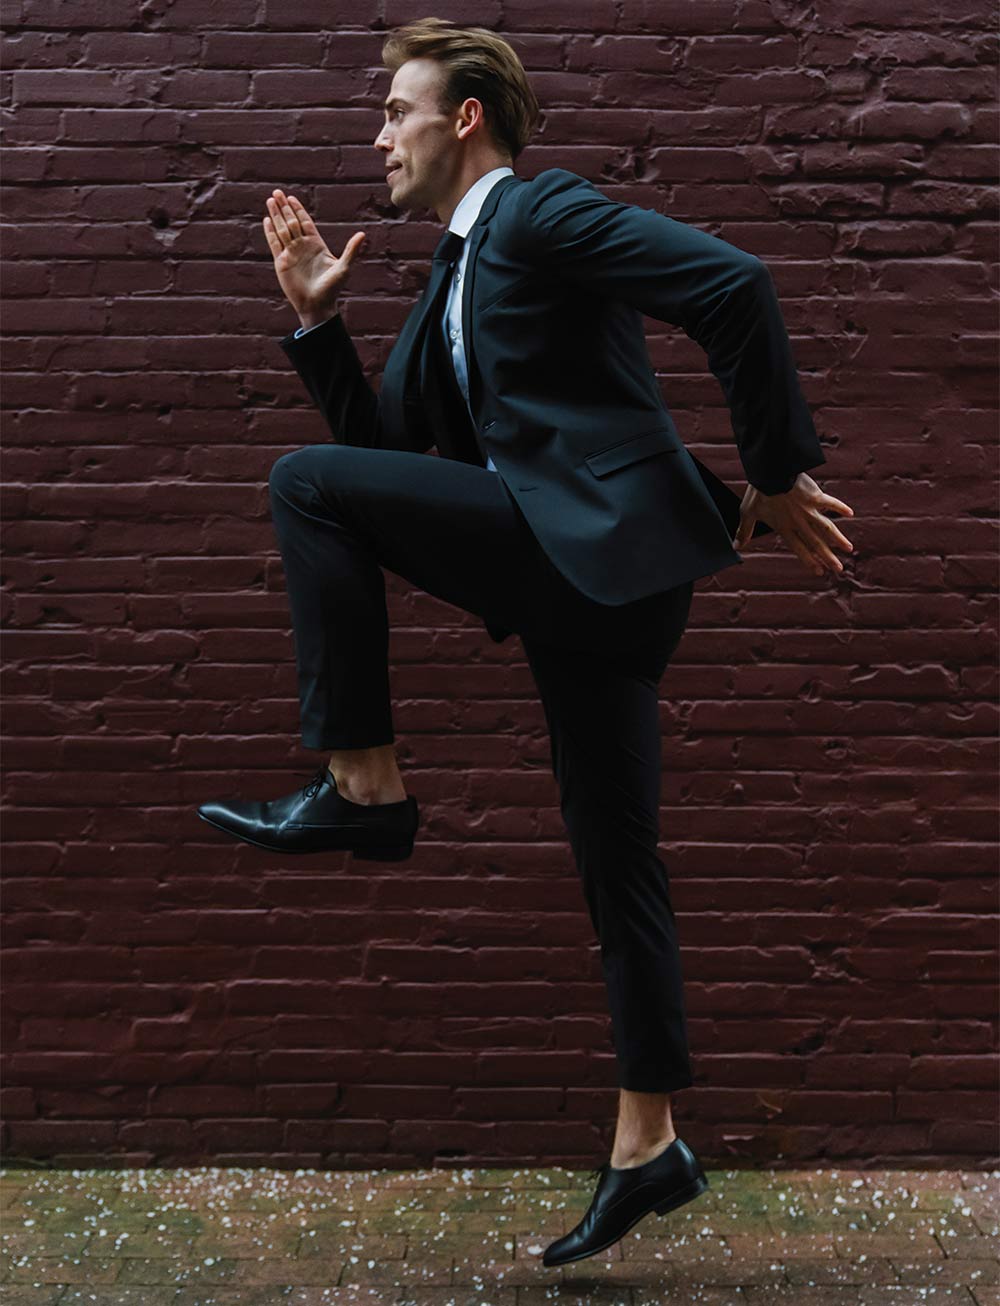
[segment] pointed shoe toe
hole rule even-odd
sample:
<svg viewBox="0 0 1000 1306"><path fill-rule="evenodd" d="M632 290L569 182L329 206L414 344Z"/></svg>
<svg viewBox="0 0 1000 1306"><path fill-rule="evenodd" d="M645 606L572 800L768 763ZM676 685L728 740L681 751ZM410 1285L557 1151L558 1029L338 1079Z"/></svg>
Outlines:
<svg viewBox="0 0 1000 1306"><path fill-rule="evenodd" d="M262 820L263 803L239 800L211 800L198 807L198 815L205 821L219 829L240 838L246 838L259 828Z"/></svg>
<svg viewBox="0 0 1000 1306"><path fill-rule="evenodd" d="M703 1193L710 1186L700 1164L685 1143L677 1137L666 1149L642 1165L624 1169L615 1168L606 1163L593 1172L600 1176L595 1194L584 1217L574 1229L548 1246L543 1253L543 1265L551 1267L582 1259L601 1252L616 1242L644 1217L652 1213L666 1214Z"/></svg>
<svg viewBox="0 0 1000 1306"><path fill-rule="evenodd" d="M413 795L395 803L366 805L353 803L341 795L327 767L320 768L306 785L292 793L268 802L245 800L212 800L199 805L198 815L209 824L234 837L267 850L288 853L349 851L358 859L397 861L411 857L415 835L419 825L419 808Z"/></svg>

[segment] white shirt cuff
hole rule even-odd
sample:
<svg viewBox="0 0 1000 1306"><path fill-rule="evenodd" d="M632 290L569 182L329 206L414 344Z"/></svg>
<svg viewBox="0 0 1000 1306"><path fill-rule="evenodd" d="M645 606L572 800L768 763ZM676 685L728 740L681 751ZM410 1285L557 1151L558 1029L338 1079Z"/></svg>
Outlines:
<svg viewBox="0 0 1000 1306"><path fill-rule="evenodd" d="M293 338L297 339L310 331L316 330L320 326L324 325L335 317L339 316L339 312L331 314L331 318L325 319L324 322L318 323L309 328L305 328L301 327L296 330Z"/></svg>

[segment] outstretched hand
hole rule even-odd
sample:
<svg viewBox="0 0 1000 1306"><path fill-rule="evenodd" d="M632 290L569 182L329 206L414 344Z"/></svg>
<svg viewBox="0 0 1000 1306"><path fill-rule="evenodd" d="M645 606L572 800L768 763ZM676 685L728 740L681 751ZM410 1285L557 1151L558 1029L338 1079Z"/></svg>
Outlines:
<svg viewBox="0 0 1000 1306"><path fill-rule="evenodd" d="M290 304L300 316L303 326L311 326L331 315L336 309L336 295L346 279L355 255L365 241L365 232L353 233L339 258L333 254L319 233L311 217L297 198L276 188L266 202L268 214L263 220L264 233L272 255L279 284Z"/></svg>
<svg viewBox="0 0 1000 1306"><path fill-rule="evenodd" d="M855 516L849 505L824 492L810 476L801 471L790 490L782 494L766 495L749 484L742 500L740 524L733 540L734 547L741 548L751 539L754 526L758 518L770 526L811 571L820 576L825 569L837 573L843 572L843 564L833 551L834 546L853 553L853 545L830 518L824 515L824 510L830 510L849 517Z"/></svg>

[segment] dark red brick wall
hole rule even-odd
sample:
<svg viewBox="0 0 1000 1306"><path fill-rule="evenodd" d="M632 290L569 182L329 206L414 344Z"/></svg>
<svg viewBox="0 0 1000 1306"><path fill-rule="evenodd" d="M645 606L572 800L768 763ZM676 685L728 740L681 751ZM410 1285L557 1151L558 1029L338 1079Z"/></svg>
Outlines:
<svg viewBox="0 0 1000 1306"><path fill-rule="evenodd" d="M295 323L276 286L259 223L271 187L294 187L335 243L367 230L345 315L374 378L421 285L440 228L390 209L373 140L388 79L378 57L384 29L426 11L394 0L73 0L7 0L5 196L5 895L3 1148L8 1157L69 1161L374 1164L604 1159L616 1105L615 1070L598 955L562 828L542 715L518 641L494 646L477 621L389 577L399 758L427 819L415 858L399 868L335 858L293 864L211 837L194 810L207 795L281 793L320 759L300 747L289 617L267 499L267 472L280 453L327 437L276 342ZM501 29L521 53L545 109L544 127L517 169L573 168L611 195L698 225L766 259L776 280L801 373L829 457L819 482L855 507L846 573L819 581L774 540L748 548L746 565L698 583L690 629L662 684L664 848L683 940L697 1085L676 1100L682 1135L714 1160L980 1162L994 1147L995 733L994 13L985 0L843 0L818 7L760 0L505 0L431 8ZM649 321L651 354L689 447L743 489L722 394L699 351L680 331Z"/></svg>

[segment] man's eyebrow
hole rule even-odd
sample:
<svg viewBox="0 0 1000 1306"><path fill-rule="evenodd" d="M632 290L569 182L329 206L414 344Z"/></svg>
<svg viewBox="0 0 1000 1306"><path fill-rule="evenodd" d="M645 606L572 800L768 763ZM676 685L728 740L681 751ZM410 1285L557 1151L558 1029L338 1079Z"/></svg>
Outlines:
<svg viewBox="0 0 1000 1306"><path fill-rule="evenodd" d="M385 101L384 108L388 109L395 105L399 105L409 107L409 102L399 97L391 97Z"/></svg>

